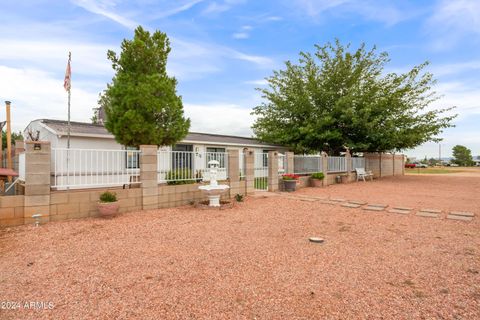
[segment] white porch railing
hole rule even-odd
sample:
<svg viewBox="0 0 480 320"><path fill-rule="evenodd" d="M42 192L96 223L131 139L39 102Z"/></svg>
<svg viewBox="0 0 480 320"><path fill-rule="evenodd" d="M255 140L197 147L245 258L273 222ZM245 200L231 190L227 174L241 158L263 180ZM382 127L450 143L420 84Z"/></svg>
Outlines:
<svg viewBox="0 0 480 320"><path fill-rule="evenodd" d="M328 172L345 172L347 171L346 158L344 157L328 157Z"/></svg>
<svg viewBox="0 0 480 320"><path fill-rule="evenodd" d="M52 187L61 189L66 188L92 188L106 186L119 186L139 181L139 150L113 150L81 149L52 148Z"/></svg>
<svg viewBox="0 0 480 320"><path fill-rule="evenodd" d="M182 182L188 181L191 182L210 181L210 170L208 165L208 161L215 160L219 162L219 167L217 173L217 180L226 180L228 177L228 153L224 152L204 152L182 151L159 150L157 156L157 177L159 183L170 183L175 181Z"/></svg>
<svg viewBox="0 0 480 320"><path fill-rule="evenodd" d="M294 158L294 173L297 174L309 174L319 172L323 172L322 163L322 157L319 155L295 155Z"/></svg>

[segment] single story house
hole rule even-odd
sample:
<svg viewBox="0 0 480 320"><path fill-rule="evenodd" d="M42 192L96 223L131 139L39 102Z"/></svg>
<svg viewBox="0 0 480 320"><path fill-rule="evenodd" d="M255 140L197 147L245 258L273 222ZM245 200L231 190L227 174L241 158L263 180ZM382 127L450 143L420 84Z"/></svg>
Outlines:
<svg viewBox="0 0 480 320"><path fill-rule="evenodd" d="M52 185L72 185L64 181L73 171L76 176L92 176L92 171L105 172L111 176L125 175L122 169L127 169L133 172L139 168L138 153L135 149L126 147L116 142L113 135L107 131L102 124L96 124L70 121L70 150L67 152L68 121L45 119L38 119L30 122L24 131L24 136L28 138L28 133L38 134L39 140L51 142L52 151L52 175L56 176L52 180ZM237 149L241 152L246 148L253 149L255 153L260 154L274 150L282 153L288 150L284 147L261 142L253 138L206 133L190 132L183 140L173 146L164 146L159 148L158 160L159 182L163 181L168 173L179 168L188 169L195 178L202 178L208 168L207 163L211 160L218 160L220 163L219 178L226 177L226 150L232 148ZM255 167L267 167L267 157L256 157ZM93 181L84 181L83 185L90 185ZM118 155L113 151L118 149ZM278 165L283 166L280 160Z"/></svg>

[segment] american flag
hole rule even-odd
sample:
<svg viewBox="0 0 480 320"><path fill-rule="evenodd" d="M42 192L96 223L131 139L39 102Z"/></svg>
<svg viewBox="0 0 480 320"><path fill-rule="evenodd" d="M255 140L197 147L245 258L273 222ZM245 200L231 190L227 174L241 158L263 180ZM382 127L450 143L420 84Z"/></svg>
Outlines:
<svg viewBox="0 0 480 320"><path fill-rule="evenodd" d="M66 91L70 91L71 87L71 68L70 64L71 60L71 53L69 53L69 57L66 69L64 81L64 87Z"/></svg>

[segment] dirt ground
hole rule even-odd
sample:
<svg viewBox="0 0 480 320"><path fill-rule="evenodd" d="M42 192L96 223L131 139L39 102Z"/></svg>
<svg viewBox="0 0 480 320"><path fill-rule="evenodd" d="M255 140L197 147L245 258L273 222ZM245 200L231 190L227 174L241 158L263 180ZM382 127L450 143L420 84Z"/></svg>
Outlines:
<svg viewBox="0 0 480 320"><path fill-rule="evenodd" d="M464 222L399 215L385 212L372 212L286 198L282 196L266 198L250 198L228 210L200 210L188 207L124 214L112 220L90 219L50 223L37 228L25 226L0 230L0 319L367 319L480 319L480 212L479 203L480 177L429 176L409 176L316 189L310 188L299 190L297 194L325 195L395 205L438 208L444 210L469 210L477 215L472 222ZM44 302L46 309L25 308L25 302ZM308 241L311 236L324 237L325 243L315 244ZM4 302L20 303L20 307L14 308Z"/></svg>

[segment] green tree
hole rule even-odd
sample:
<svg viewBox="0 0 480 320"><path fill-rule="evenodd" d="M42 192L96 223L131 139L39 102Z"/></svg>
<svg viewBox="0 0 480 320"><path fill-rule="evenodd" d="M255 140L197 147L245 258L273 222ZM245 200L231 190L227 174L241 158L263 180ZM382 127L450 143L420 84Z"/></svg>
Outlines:
<svg viewBox="0 0 480 320"><path fill-rule="evenodd" d="M471 154L471 150L464 146L460 145L455 145L452 150L454 159L452 161L457 164L461 166L470 166L474 164L473 159Z"/></svg>
<svg viewBox="0 0 480 320"><path fill-rule="evenodd" d="M19 131L18 133L14 132L11 133L11 138L12 146L14 146L16 140L24 140L21 132ZM6 131L2 131L2 149L5 150L6 150L7 146L7 136Z"/></svg>
<svg viewBox="0 0 480 320"><path fill-rule="evenodd" d="M184 117L183 104L180 96L176 93L177 79L168 76L166 70L167 58L170 51L170 43L165 33L156 31L152 34L139 26L135 31L133 40L124 39L121 45L122 51L118 57L114 51L108 50L108 59L112 62L112 66L116 73L112 81L99 99L99 104L105 109L106 117L105 127L114 135L117 142L127 146L139 146L140 144L171 145L185 137L190 127L190 120Z"/></svg>
<svg viewBox="0 0 480 320"><path fill-rule="evenodd" d="M289 146L297 152L308 153L322 150L337 153L348 147L353 151L392 151L412 148L428 141L440 141L437 137L444 128L451 127L451 121L455 116L444 114L452 108L427 110L428 106L439 98L431 88L434 82L432 74L422 72L428 63L424 63L403 74L385 73L384 68L389 61L387 52L377 54L375 47L368 52L363 44L354 52L349 52L350 46L344 46L337 40L334 44L328 43L322 47L317 45L315 54L301 52L298 64L287 61L283 70L274 71L272 76L266 79L269 87L260 90L265 101L255 107L253 113L257 118L252 128L258 139L267 142Z"/></svg>

